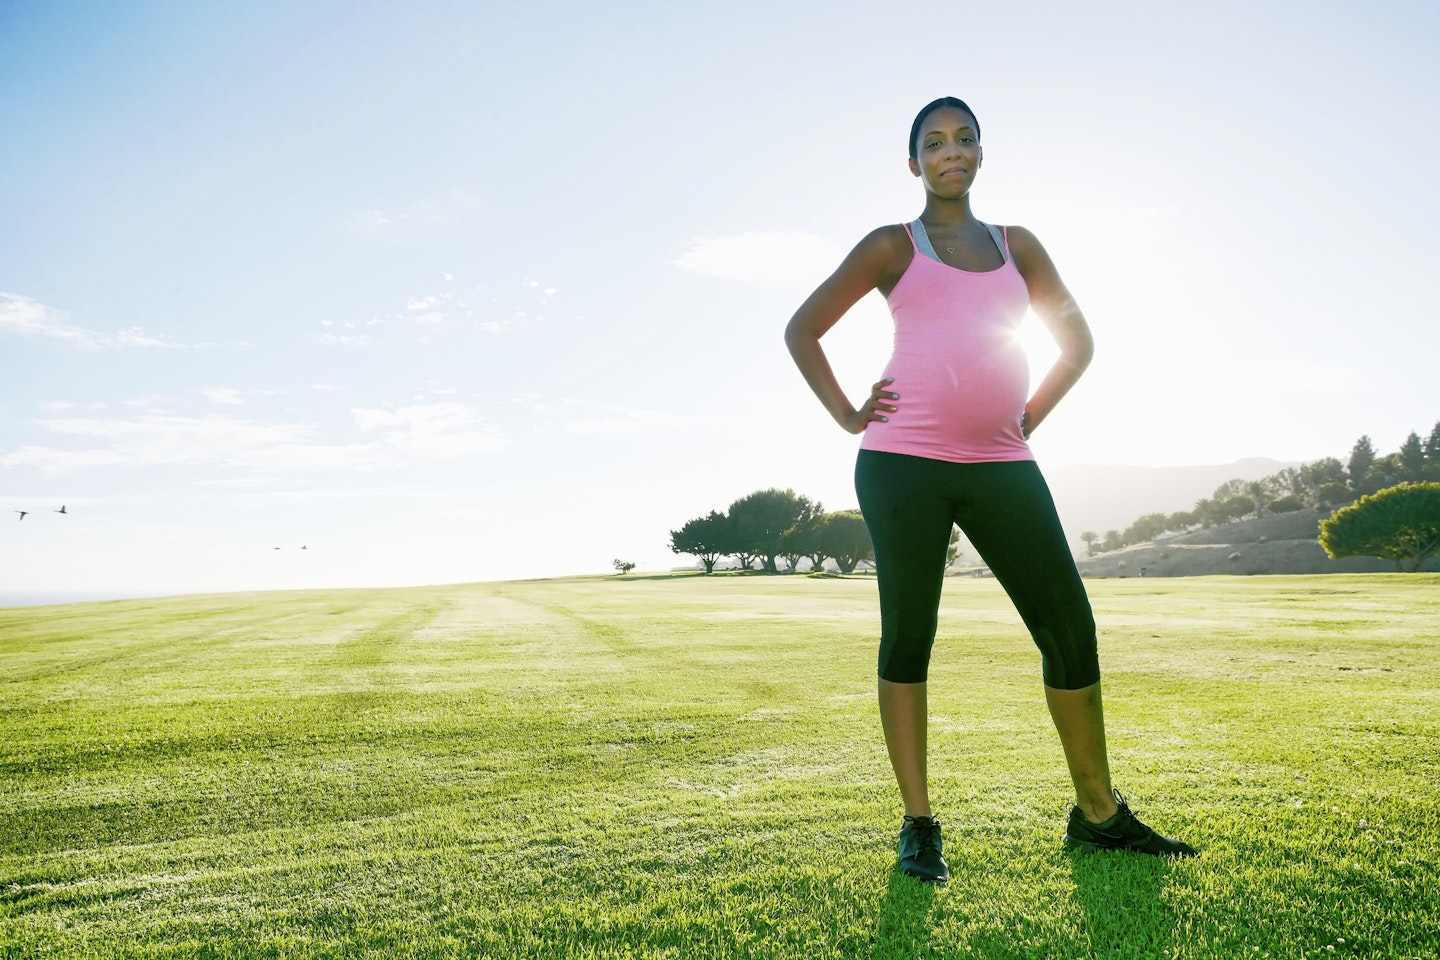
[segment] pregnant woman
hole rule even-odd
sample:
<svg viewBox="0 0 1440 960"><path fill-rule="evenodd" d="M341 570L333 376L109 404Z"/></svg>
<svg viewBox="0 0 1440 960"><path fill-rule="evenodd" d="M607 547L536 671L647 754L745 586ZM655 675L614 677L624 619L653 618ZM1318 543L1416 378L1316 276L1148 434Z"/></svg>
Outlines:
<svg viewBox="0 0 1440 960"><path fill-rule="evenodd" d="M900 870L927 882L948 880L940 823L932 814L927 779L927 677L952 525L958 524L1007 592L1041 652L1045 695L1076 791L1063 843L1074 850L1125 849L1158 855L1191 855L1190 845L1161 836L1138 820L1112 785L1106 750L1095 626L1090 605L1046 485L1026 442L1088 366L1094 348L1088 326L1042 245L1028 229L984 224L971 213L970 192L983 161L979 122L964 101L945 97L922 108L909 133L909 169L925 188L925 207L917 221L881 227L867 235L797 311L786 329L786 343L799 369L828 412L848 432L863 434L855 470L857 496L874 545L881 607L878 695L884 736L905 809L899 841ZM840 387L820 345L821 338L862 296L877 288L886 299L895 323L894 351L883 377L857 409ZM1028 396L1028 365L1015 333L1028 308L1036 313L1056 339L1062 354L1034 393Z"/></svg>

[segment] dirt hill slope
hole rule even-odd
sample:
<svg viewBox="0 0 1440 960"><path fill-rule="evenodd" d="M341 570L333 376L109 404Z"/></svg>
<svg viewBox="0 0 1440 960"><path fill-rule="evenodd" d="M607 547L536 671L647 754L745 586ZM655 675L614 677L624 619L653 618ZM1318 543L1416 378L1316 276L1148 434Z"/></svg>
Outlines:
<svg viewBox="0 0 1440 960"><path fill-rule="evenodd" d="M1078 560L1079 570L1086 577L1189 576L1221 574L1286 574L1394 572L1393 563L1375 558L1354 557L1331 560L1317 542L1319 520L1329 514L1311 510L1251 519L1203 529ZM1420 568L1426 571L1440 571L1440 558L1432 558Z"/></svg>

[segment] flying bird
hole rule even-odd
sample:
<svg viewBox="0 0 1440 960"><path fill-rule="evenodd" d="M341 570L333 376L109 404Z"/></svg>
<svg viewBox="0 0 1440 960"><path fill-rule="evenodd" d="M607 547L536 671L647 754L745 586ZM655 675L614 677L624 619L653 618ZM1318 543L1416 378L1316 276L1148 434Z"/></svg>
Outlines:
<svg viewBox="0 0 1440 960"><path fill-rule="evenodd" d="M13 511L19 513L19 520L22 521L28 513L30 511L19 510Z"/></svg>
<svg viewBox="0 0 1440 960"><path fill-rule="evenodd" d="M65 505L61 505L63 506L57 510L52 511L61 514L67 514L67 510Z"/></svg>

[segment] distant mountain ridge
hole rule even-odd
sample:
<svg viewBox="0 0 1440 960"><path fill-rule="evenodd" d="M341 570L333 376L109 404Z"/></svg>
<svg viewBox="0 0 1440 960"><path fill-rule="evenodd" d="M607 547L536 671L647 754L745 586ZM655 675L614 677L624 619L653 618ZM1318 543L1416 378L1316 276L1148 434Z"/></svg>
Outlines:
<svg viewBox="0 0 1440 960"><path fill-rule="evenodd" d="M1078 552L1084 551L1079 540L1082 531L1093 531L1103 537L1108 529L1124 530L1143 514L1161 512L1168 514L1190 510L1198 500L1209 497L1219 485L1230 479L1257 480L1287 467L1300 466L1300 461L1279 461L1267 458L1246 458L1227 464L1163 467L1075 464L1051 467L1041 464L1050 486L1065 532Z"/></svg>

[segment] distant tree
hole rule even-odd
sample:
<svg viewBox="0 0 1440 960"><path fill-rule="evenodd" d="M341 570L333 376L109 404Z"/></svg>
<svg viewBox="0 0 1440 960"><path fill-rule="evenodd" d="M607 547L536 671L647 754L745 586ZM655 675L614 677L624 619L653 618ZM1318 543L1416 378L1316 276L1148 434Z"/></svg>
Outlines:
<svg viewBox="0 0 1440 960"><path fill-rule="evenodd" d="M1095 542L1100 539L1098 534L1094 531L1086 530L1080 535L1080 539L1086 544L1087 550L1087 556L1094 556L1095 552Z"/></svg>
<svg viewBox="0 0 1440 960"><path fill-rule="evenodd" d="M1238 496L1245 495L1247 481L1239 478L1232 478L1219 485L1212 494L1212 499L1222 503Z"/></svg>
<svg viewBox="0 0 1440 960"><path fill-rule="evenodd" d="M1403 479L1403 466L1398 452L1375 458L1362 481L1359 491L1362 495L1372 494L1394 485Z"/></svg>
<svg viewBox="0 0 1440 960"><path fill-rule="evenodd" d="M823 569L824 562L828 557L820 530L823 525L824 514L822 513L796 524L786 531L782 538L783 548L787 557L792 553L799 557L805 557L810 561L812 573Z"/></svg>
<svg viewBox="0 0 1440 960"><path fill-rule="evenodd" d="M1424 449L1425 457L1425 465L1423 473L1424 480L1440 481L1440 422L1437 422L1426 440Z"/></svg>
<svg viewBox="0 0 1440 960"><path fill-rule="evenodd" d="M963 554L959 547L960 533L959 528L952 525L949 543L947 548L946 561L946 567L954 565Z"/></svg>
<svg viewBox="0 0 1440 960"><path fill-rule="evenodd" d="M1266 478L1266 485L1279 496L1295 496L1303 498L1309 493L1308 485L1301 468L1287 467Z"/></svg>
<svg viewBox="0 0 1440 960"><path fill-rule="evenodd" d="M638 565L634 562L626 561L619 559L615 559L612 561L614 568L623 576Z"/></svg>
<svg viewBox="0 0 1440 960"><path fill-rule="evenodd" d="M716 562L731 551L732 546L728 520L724 515L712 510L707 516L690 520L677 531L671 531L671 552L696 556L703 564L707 575L713 573Z"/></svg>
<svg viewBox="0 0 1440 960"><path fill-rule="evenodd" d="M1126 530L1123 536L1127 543L1137 543L1152 540L1167 529L1167 516L1162 513L1152 513L1141 516Z"/></svg>
<svg viewBox="0 0 1440 960"><path fill-rule="evenodd" d="M823 544L826 555L834 559L841 573L849 575L860 561L874 560L873 546L863 518L857 509L824 514L817 520L818 536Z"/></svg>
<svg viewBox="0 0 1440 960"><path fill-rule="evenodd" d="M1222 524L1237 520L1251 513L1254 508L1254 501L1250 496L1242 494L1230 498L1218 504L1216 508L1217 521Z"/></svg>
<svg viewBox="0 0 1440 960"><path fill-rule="evenodd" d="M1166 530L1178 533L1183 533L1199 521L1193 511L1181 511L1170 515L1166 520Z"/></svg>
<svg viewBox="0 0 1440 960"><path fill-rule="evenodd" d="M745 549L754 557L762 560L764 570L769 573L777 573L776 558L784 549L784 535L792 527L821 513L821 506L789 489L783 490L772 488L755 492L732 503L727 514L733 524L739 547Z"/></svg>
<svg viewBox="0 0 1440 960"><path fill-rule="evenodd" d="M1208 498L1203 498L1195 503L1192 514L1203 528L1208 528L1220 522L1218 515L1218 505L1215 500Z"/></svg>
<svg viewBox="0 0 1440 960"><path fill-rule="evenodd" d="M1254 515L1258 518L1263 516L1267 492L1266 485L1258 480L1246 484L1245 493L1250 499Z"/></svg>
<svg viewBox="0 0 1440 960"><path fill-rule="evenodd" d="M1300 495L1290 494L1271 501L1267 506L1267 510L1274 514L1281 514L1303 510L1307 505L1306 499Z"/></svg>
<svg viewBox="0 0 1440 960"><path fill-rule="evenodd" d="M1107 552L1120 549L1125 545L1120 530L1107 530L1102 543L1102 551Z"/></svg>
<svg viewBox="0 0 1440 960"><path fill-rule="evenodd" d="M1330 557L1371 556L1393 560L1396 570L1416 571L1424 560L1440 554L1440 483L1422 482L1391 487L1363 497L1321 522L1319 541Z"/></svg>
<svg viewBox="0 0 1440 960"><path fill-rule="evenodd" d="M1329 457L1303 465L1300 469L1303 480L1310 489L1310 495L1315 506L1341 501L1322 496L1322 488L1331 483L1344 484L1346 479L1345 467L1337 458Z"/></svg>
<svg viewBox="0 0 1440 960"><path fill-rule="evenodd" d="M1351 502L1354 498L1347 483L1339 481L1328 481L1319 487L1317 494L1319 505L1330 506L1336 506Z"/></svg>
<svg viewBox="0 0 1440 960"><path fill-rule="evenodd" d="M1425 462L1424 446L1418 433L1412 431L1407 437L1399 450L1400 470L1400 480L1413 482L1420 481L1423 477Z"/></svg>
<svg viewBox="0 0 1440 960"><path fill-rule="evenodd" d="M1353 446L1347 465L1347 473L1352 490L1358 494L1364 492L1363 487L1367 475L1376 458L1376 453L1369 435L1363 435Z"/></svg>

